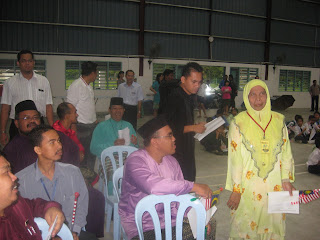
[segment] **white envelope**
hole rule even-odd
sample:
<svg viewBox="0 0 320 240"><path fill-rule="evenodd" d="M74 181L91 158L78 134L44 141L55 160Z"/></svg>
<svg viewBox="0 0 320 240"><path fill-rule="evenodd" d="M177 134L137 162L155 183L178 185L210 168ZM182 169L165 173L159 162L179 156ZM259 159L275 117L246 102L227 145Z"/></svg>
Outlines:
<svg viewBox="0 0 320 240"><path fill-rule="evenodd" d="M286 213L299 214L299 191L293 191L293 196L290 196L289 192L287 191L281 191L277 192L269 192L268 195L268 213Z"/></svg>

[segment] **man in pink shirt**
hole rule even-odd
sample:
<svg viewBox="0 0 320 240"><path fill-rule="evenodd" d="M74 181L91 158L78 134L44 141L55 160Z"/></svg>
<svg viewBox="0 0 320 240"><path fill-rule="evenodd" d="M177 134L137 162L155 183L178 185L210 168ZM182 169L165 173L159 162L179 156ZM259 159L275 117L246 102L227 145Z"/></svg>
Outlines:
<svg viewBox="0 0 320 240"><path fill-rule="evenodd" d="M137 151L131 154L126 161L124 169L124 174L122 182L122 188L119 206L119 214L121 218L121 223L129 239L139 239L134 216L135 212L135 208L138 202L147 195L154 194L160 195L171 194L181 195L193 192L205 198L211 198L212 191L206 184L199 184L185 180L178 162L175 158L171 156L175 151L175 139L171 129L163 117L160 116L149 121L140 128L138 132L144 139L145 148ZM145 239L154 239L153 223L150 215L144 215L143 218ZM165 228L164 213L158 208L159 219L160 217L161 228ZM177 206L172 206L172 223L175 227L175 215L177 212ZM214 239L215 229L210 229L209 239ZM184 226L183 235L186 231L185 227L191 231L187 222ZM209 223L214 225L214 219ZM189 239L189 237L183 236L183 239Z"/></svg>

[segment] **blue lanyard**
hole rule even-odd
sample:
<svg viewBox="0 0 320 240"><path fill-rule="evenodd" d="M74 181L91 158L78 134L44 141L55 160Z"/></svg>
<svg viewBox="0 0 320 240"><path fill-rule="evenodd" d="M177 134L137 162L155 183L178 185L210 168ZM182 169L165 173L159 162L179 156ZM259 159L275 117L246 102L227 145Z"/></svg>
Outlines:
<svg viewBox="0 0 320 240"><path fill-rule="evenodd" d="M52 197L53 198L51 198L45 185L42 178L40 178L40 180L48 197L50 201L53 201L54 199L55 194L56 190L57 181L58 179L55 180L53 188Z"/></svg>

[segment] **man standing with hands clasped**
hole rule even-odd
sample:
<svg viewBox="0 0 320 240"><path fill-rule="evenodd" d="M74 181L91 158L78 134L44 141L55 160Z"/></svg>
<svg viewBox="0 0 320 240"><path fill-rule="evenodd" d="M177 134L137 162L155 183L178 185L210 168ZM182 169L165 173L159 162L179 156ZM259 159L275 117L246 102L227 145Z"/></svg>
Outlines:
<svg viewBox="0 0 320 240"><path fill-rule="evenodd" d="M205 121L198 124L194 124L194 114L195 98L194 94L196 94L201 86L203 74L203 69L198 63L190 62L183 67L180 86L172 91L171 95L169 96L167 104L164 110L168 122L170 127L171 128L176 139L176 153L173 155L178 161L182 170L185 180L194 181L196 176L195 155L194 151L195 147L194 133L203 133L205 130Z"/></svg>
<svg viewBox="0 0 320 240"><path fill-rule="evenodd" d="M126 73L126 82L119 85L118 89L118 93L117 97L119 97L123 98L125 113L124 111L123 120L124 120L132 124L133 127L136 131L137 127L137 121L141 116L141 110L143 97L143 93L141 85L133 81L134 79L134 74L133 70L127 70Z"/></svg>
<svg viewBox="0 0 320 240"><path fill-rule="evenodd" d="M320 90L320 86L318 85L316 80L313 80L313 85L310 86L309 92L311 96L311 110L309 111L318 111L319 96ZM315 106L314 104L315 102Z"/></svg>
<svg viewBox="0 0 320 240"><path fill-rule="evenodd" d="M90 144L93 132L98 122L97 122L95 106L94 93L92 86L90 84L94 82L97 77L97 64L90 61L81 63L81 76L71 84L67 92L67 102L72 104L76 108L78 116L77 121L76 128L72 125L73 130L76 130L78 139L79 139L85 150L84 160L81 165L85 165L89 168L93 170L94 168L96 159L94 155L91 154L90 149Z"/></svg>
<svg viewBox="0 0 320 240"><path fill-rule="evenodd" d="M9 133L11 141L19 132L14 123L15 115L15 105L25 100L32 100L43 117L46 117L49 125L53 125L53 116L51 88L47 78L34 72L35 61L33 53L28 50L22 50L17 55L17 64L20 69L20 73L15 75L9 79L5 81L3 88L3 93L1 101L2 107L0 117L0 132L1 130L0 142L3 147L8 143L8 136L6 133L6 126L9 118L11 119L11 123ZM41 121L43 124L43 119L41 116Z"/></svg>

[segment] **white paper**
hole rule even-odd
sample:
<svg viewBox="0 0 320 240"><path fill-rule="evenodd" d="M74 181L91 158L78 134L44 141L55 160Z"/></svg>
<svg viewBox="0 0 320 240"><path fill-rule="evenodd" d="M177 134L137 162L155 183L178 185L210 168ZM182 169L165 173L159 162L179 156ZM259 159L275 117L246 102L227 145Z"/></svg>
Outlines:
<svg viewBox="0 0 320 240"><path fill-rule="evenodd" d="M269 192L268 195L268 213L286 213L299 214L299 191L293 191L293 196L290 196L289 192L287 191L282 191L278 192Z"/></svg>
<svg viewBox="0 0 320 240"><path fill-rule="evenodd" d="M210 133L212 132L225 123L224 119L221 117L219 117L205 124L206 129L205 132L200 134L200 133L195 134L194 138L195 138L200 141L206 136Z"/></svg>
<svg viewBox="0 0 320 240"><path fill-rule="evenodd" d="M58 216L59 215L57 215L53 223L51 228L49 230L48 234L45 239L48 240L50 240L51 239L51 235L53 231L53 230L55 227Z"/></svg>
<svg viewBox="0 0 320 240"><path fill-rule="evenodd" d="M191 208L187 215L189 221L190 227L192 231L194 239L197 235L197 217L196 212L194 208ZM214 214L216 212L217 208L218 207L214 206L213 207L207 210L206 213L206 225L207 225L211 218ZM204 205L205 207L205 199L200 199L200 200Z"/></svg>
<svg viewBox="0 0 320 240"><path fill-rule="evenodd" d="M130 131L128 127L124 128L126 129L118 130L118 135L119 139L124 139L125 141L125 145L129 145L131 141L130 140Z"/></svg>

